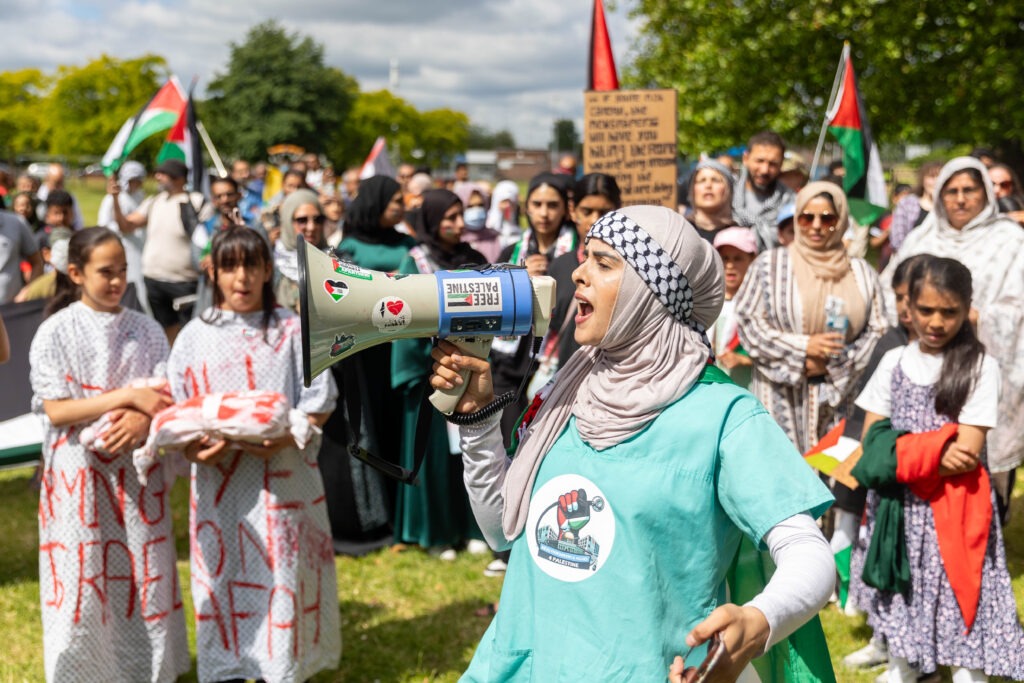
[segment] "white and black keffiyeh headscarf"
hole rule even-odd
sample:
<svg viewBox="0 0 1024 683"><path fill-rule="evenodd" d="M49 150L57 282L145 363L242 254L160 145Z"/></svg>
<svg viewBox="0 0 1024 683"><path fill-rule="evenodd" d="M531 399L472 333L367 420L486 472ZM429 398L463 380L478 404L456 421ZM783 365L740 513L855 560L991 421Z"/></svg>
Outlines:
<svg viewBox="0 0 1024 683"><path fill-rule="evenodd" d="M588 234L588 240L602 240L626 260L607 333L598 345L580 348L559 372L553 387L520 443L505 481L503 525L507 538L512 539L522 531L526 518L529 498L540 463L573 414L581 438L592 447L601 451L629 439L690 390L707 364L711 351L704 332L715 320L721 309L724 292L721 260L715 250L679 213L662 207L634 206L611 212L597 221Z"/></svg>
<svg viewBox="0 0 1024 683"><path fill-rule="evenodd" d="M680 268L648 233L634 221L619 211L610 211L594 223L587 234L587 238L597 238L611 246L622 256L658 299L678 321L703 334L707 329L693 318L693 293L687 278Z"/></svg>

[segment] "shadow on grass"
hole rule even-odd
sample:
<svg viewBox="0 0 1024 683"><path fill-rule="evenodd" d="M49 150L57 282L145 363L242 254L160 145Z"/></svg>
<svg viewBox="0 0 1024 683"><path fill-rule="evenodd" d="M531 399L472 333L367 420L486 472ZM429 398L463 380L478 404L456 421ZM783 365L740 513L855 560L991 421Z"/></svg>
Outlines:
<svg viewBox="0 0 1024 683"><path fill-rule="evenodd" d="M467 667L473 652L490 620L474 616L474 610L480 607L480 602L466 601L447 604L432 612L405 619L379 620L387 615L384 605L354 601L344 601L341 607L343 622L343 654L340 668L332 672L324 672L313 679L319 683L338 681L373 681L390 682L432 679L439 677L455 681Z"/></svg>

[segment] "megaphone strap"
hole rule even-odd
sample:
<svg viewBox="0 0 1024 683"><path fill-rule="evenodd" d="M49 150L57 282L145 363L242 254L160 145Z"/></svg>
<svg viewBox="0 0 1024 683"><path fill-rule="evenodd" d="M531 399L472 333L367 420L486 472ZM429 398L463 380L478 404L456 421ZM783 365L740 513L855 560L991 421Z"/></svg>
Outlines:
<svg viewBox="0 0 1024 683"><path fill-rule="evenodd" d="M377 456L359 445L358 432L349 428L349 435L348 454L383 474L406 484L419 485L418 472L425 457L429 436L433 406L429 402L429 394L424 386L422 391L417 418L414 445L415 461L411 470Z"/></svg>

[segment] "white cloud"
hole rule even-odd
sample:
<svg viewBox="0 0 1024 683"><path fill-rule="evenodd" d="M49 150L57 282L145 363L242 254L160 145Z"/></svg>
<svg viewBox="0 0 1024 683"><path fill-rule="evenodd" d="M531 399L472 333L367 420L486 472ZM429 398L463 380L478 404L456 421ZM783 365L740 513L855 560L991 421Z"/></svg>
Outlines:
<svg viewBox="0 0 1024 683"><path fill-rule="evenodd" d="M547 146L555 118L572 118L582 127L582 92L586 85L591 3L544 0L352 0L223 0L211 3L198 0L42 0L0 10L4 15L5 50L0 51L0 71L30 67L51 71L61 64L81 65L103 53L125 59L148 53L162 55L185 84L196 75L200 94L213 77L226 69L231 42L241 42L252 25L274 18L291 31L310 36L325 46L325 61L355 77L364 91L388 88L389 60L398 59L401 74L397 94L421 109L449 107L466 112L473 123L495 130L510 128L520 146ZM605 10L620 71L633 37L624 2L618 2L616 12ZM13 2L0 0L0 8Z"/></svg>

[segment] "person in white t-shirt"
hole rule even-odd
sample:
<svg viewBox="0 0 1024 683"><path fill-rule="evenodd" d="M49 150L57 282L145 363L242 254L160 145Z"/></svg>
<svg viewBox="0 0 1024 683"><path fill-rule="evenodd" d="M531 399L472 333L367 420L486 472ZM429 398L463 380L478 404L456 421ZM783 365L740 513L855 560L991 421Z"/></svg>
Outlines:
<svg viewBox="0 0 1024 683"><path fill-rule="evenodd" d="M195 229L213 216L214 208L200 192L187 192L185 188L188 171L187 166L179 160L170 159L161 163L155 170L155 177L162 191L156 195L145 199L135 212L125 215L121 210L119 202L113 202L114 217L122 231L146 227L147 234L142 253L142 269L148 302L154 318L161 324L172 343L182 325L191 319L198 283L199 273L192 246L192 235Z"/></svg>
<svg viewBox="0 0 1024 683"><path fill-rule="evenodd" d="M119 170L116 177L112 176L108 179L108 192L101 202L97 215L97 224L119 234L126 253L128 272L129 289L134 288L135 296L145 312L149 312L142 272L141 260L147 231L143 228L135 228L130 225L121 226L115 219L113 205L115 201L119 204L122 214L127 215L136 211L144 198L143 182L146 176L145 166L136 161L126 161Z"/></svg>

